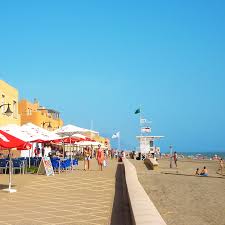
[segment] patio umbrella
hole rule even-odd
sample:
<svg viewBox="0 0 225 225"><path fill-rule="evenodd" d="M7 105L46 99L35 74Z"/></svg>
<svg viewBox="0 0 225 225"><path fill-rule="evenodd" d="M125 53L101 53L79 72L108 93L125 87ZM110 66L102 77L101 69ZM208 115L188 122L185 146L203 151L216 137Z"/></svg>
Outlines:
<svg viewBox="0 0 225 225"><path fill-rule="evenodd" d="M56 132L49 131L34 124L30 123L28 123L24 124L21 128L23 128L21 129L27 132L32 135L36 136L37 137L36 140L43 142L44 142L60 139L60 136L55 133Z"/></svg>
<svg viewBox="0 0 225 225"><path fill-rule="evenodd" d="M51 131L49 131L36 125L32 123L27 123L21 126L22 130L27 132L35 137L35 139L31 142L34 143L43 143L41 144L55 140L61 139L60 138L60 136L55 133ZM30 153L29 155L29 168L30 166ZM32 149L32 155L33 153L33 147Z"/></svg>
<svg viewBox="0 0 225 225"><path fill-rule="evenodd" d="M79 127L71 124L67 124L69 125L66 125L62 127L55 131L55 133L61 136L62 137L69 136L70 144L70 155L72 161L71 146L72 141L71 137L75 134L86 132L86 129L84 128ZM64 147L63 150L64 151ZM64 154L64 152L62 153Z"/></svg>
<svg viewBox="0 0 225 225"><path fill-rule="evenodd" d="M15 189L11 189L12 177L12 167L11 150L13 148L20 148L22 146L26 145L26 142L1 130L0 131L0 147L3 149L8 149L9 151L9 159L10 157L9 166L9 188L3 190L11 193L16 192L16 190Z"/></svg>
<svg viewBox="0 0 225 225"><path fill-rule="evenodd" d="M0 128L2 130L9 134L26 142L37 142L37 140L41 140L45 137L40 136L40 134L29 131L29 130L22 126L19 126L15 124L8 124L8 125L1 127ZM32 148L27 148L27 146L21 146L19 150L29 150L29 159L28 164L29 162L29 169L30 167L30 162L31 152ZM28 145L31 146L31 144Z"/></svg>
<svg viewBox="0 0 225 225"><path fill-rule="evenodd" d="M66 125L56 130L55 133L63 136L71 136L77 133L82 133L88 131L84 128L83 128L73 125L70 124Z"/></svg>

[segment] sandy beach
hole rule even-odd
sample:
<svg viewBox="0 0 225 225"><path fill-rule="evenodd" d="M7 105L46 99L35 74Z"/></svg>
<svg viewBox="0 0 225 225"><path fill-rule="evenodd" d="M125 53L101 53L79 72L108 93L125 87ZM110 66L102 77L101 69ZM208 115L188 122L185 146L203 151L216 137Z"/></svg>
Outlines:
<svg viewBox="0 0 225 225"><path fill-rule="evenodd" d="M142 185L149 196L168 225L225 225L225 176L222 176L216 173L218 166L218 162L206 160L195 160L183 159L178 162L178 168L169 168L169 159L163 159L159 160L159 167L155 170L148 170L142 161L130 159L130 160L136 167L139 180ZM208 167L209 177L199 177L192 175L198 166L201 169L204 166Z"/></svg>

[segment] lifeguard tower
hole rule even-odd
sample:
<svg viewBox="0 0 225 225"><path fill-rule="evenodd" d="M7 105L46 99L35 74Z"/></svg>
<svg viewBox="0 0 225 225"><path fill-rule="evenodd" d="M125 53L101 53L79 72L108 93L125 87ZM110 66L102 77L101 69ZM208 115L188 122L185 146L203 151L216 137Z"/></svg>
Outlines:
<svg viewBox="0 0 225 225"><path fill-rule="evenodd" d="M151 154L153 157L154 158L156 153L160 153L160 147L155 145L155 141L158 140L159 140L165 136L153 136L149 135L152 131L152 130L149 124L152 123L146 119L143 119L140 115L140 125L141 131L139 136L136 136L139 142L139 146L140 158L143 159L149 154Z"/></svg>

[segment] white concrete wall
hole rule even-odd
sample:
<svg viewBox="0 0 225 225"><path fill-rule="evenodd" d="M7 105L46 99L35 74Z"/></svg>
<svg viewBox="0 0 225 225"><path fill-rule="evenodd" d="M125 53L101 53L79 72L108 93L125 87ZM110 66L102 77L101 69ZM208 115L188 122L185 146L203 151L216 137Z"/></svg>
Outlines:
<svg viewBox="0 0 225 225"><path fill-rule="evenodd" d="M135 167L133 165L129 160L125 159L124 160L125 172L127 187L129 197L130 201L131 211L133 215L133 224L138 225L166 225L165 221L163 219L154 205L147 194L144 190L138 179Z"/></svg>

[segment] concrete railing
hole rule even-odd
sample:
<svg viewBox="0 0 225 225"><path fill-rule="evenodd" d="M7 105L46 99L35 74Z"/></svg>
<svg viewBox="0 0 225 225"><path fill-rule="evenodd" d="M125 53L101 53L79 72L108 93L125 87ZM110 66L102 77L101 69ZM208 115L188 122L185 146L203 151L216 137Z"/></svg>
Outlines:
<svg viewBox="0 0 225 225"><path fill-rule="evenodd" d="M132 215L133 225L166 225L165 221L163 219L150 199L144 190L138 179L135 167L133 165L129 160L125 159L124 158L125 173L127 188L128 193L130 202L130 206Z"/></svg>

